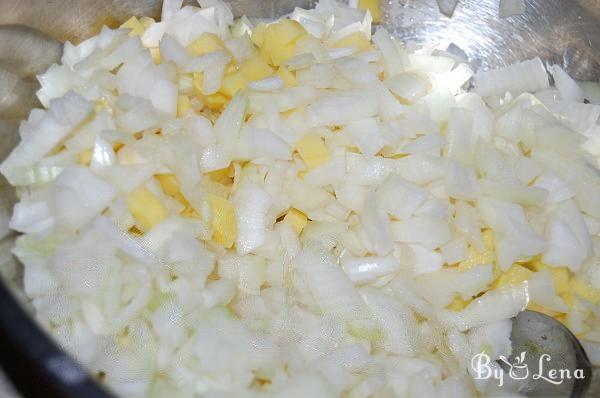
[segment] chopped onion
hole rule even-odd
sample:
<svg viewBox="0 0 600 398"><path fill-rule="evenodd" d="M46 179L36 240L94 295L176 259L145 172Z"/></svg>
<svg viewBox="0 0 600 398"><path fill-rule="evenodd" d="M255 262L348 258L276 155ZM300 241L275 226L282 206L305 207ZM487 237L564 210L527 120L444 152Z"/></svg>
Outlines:
<svg viewBox="0 0 600 398"><path fill-rule="evenodd" d="M553 65L551 68L551 72L554 79L556 88L558 89L563 100L577 102L583 102L583 93L579 85L558 65Z"/></svg>
<svg viewBox="0 0 600 398"><path fill-rule="evenodd" d="M366 284L374 281L379 277L387 275L398 270L399 265L396 259L391 256L386 257L373 257L351 258L344 258L342 261L342 268L352 282L356 284Z"/></svg>
<svg viewBox="0 0 600 398"><path fill-rule="evenodd" d="M31 301L35 318L93 374L103 371L105 387L122 396L242 396L259 394L273 397L506 395L507 391L477 377L469 362L475 353L486 352L493 370L501 371L495 359L510 353L510 319L527 306L561 319L589 347L600 338L593 328L599 318L594 289L600 288L598 264L600 221L600 108L593 83L576 83L558 66L551 67L553 86L539 57L497 70L473 72L463 51L449 42L430 45L404 44L383 28L371 29L378 1L320 0L312 10L295 9L290 15L268 23L235 17L228 1L198 0L196 6L165 0L160 21L134 16L117 29L107 28L79 44L65 43L62 61L38 76L41 108L32 110L26 121L10 120L0 126L7 136L22 140L0 166L0 171L17 190L17 202L11 214L0 214L0 237L19 231L13 253L22 265L22 273L8 251L0 261L1 274L23 286L22 299ZM5 115L24 111L18 100L29 96L32 83L19 83L30 68L18 69L11 54L0 102ZM441 11L451 16L458 1L439 1ZM4 33L20 32L34 44L46 43L28 32L6 28ZM501 1L502 13L513 13L520 2ZM50 60L42 50L39 65Z"/></svg>
<svg viewBox="0 0 600 398"><path fill-rule="evenodd" d="M518 63L502 68L475 73L474 80L475 92L483 97L487 97L493 95L503 95L508 92L515 96L527 91L532 92L548 88L549 84L548 76L541 60L536 58Z"/></svg>

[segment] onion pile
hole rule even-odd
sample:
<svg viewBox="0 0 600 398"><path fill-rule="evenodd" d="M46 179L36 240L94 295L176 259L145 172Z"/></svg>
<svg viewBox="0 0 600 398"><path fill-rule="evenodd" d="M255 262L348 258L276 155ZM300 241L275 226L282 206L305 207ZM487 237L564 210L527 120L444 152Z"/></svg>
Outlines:
<svg viewBox="0 0 600 398"><path fill-rule="evenodd" d="M199 8L165 0L161 20L131 18L120 29L107 29L79 44L65 43L62 61L39 76L38 98L45 109L34 109L20 127L21 142L1 165L0 170L20 195L8 226L20 233L14 252L24 265L23 284L40 323L70 352L115 393L129 397L199 396L274 397L466 396L499 394L497 385L473 378L472 356L483 351L493 359L510 354L510 318L526 308L549 314L567 325L584 342L593 363L600 366L600 125L600 107L557 64L550 68L555 87L539 58L500 69L475 73L444 48L427 47L410 52L381 26L372 33L372 14L331 0L321 0L313 10L300 9L269 25L236 18L221 0L198 0ZM473 76L474 90L465 90Z"/></svg>

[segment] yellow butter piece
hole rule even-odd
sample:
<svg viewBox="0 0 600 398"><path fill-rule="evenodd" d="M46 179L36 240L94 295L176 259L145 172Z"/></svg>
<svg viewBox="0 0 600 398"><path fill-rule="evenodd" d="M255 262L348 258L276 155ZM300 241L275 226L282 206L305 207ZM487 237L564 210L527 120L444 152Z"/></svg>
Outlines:
<svg viewBox="0 0 600 398"><path fill-rule="evenodd" d="M190 98L184 95L179 95L178 97L177 110L177 117L182 117L186 115L191 108Z"/></svg>
<svg viewBox="0 0 600 398"><path fill-rule="evenodd" d="M297 80L295 74L288 69L287 67L282 65L278 69L276 73L282 80L285 86L288 87L293 87L297 86Z"/></svg>
<svg viewBox="0 0 600 398"><path fill-rule="evenodd" d="M278 22L270 24L265 28L264 33L263 44L259 45L263 58L273 65L278 66L295 55L295 45L297 40L307 34L304 29L297 21L286 19Z"/></svg>
<svg viewBox="0 0 600 398"><path fill-rule="evenodd" d="M559 267L555 268L551 267L547 269L550 271L554 284L555 289L558 294L566 293L569 289L570 272L567 267Z"/></svg>
<svg viewBox="0 0 600 398"><path fill-rule="evenodd" d="M135 16L133 16L130 18L125 22L121 25L120 24L119 29L130 29L130 32L127 34L132 37L134 36L138 36L143 34L145 30L144 26L141 24Z"/></svg>
<svg viewBox="0 0 600 398"><path fill-rule="evenodd" d="M204 96L202 92L202 88L204 76L205 75L201 72L194 72L192 76L193 80L193 84L196 96L199 98L203 98Z"/></svg>
<svg viewBox="0 0 600 398"><path fill-rule="evenodd" d="M569 283L569 290L574 294L588 301L593 304L598 304L600 301L600 289L597 289L588 283L578 278L572 278Z"/></svg>
<svg viewBox="0 0 600 398"><path fill-rule="evenodd" d="M213 240L221 245L225 248L231 248L236 238L237 231L234 206L230 201L215 195L211 194L209 198L209 202L212 210L212 221L211 219L212 236Z"/></svg>
<svg viewBox="0 0 600 398"><path fill-rule="evenodd" d="M526 309L542 313L552 317L556 317L560 315L560 313L546 308L534 302L529 302Z"/></svg>
<svg viewBox="0 0 600 398"><path fill-rule="evenodd" d="M381 13L380 0L358 0L358 8L365 11L369 11L373 19L373 23L381 23Z"/></svg>
<svg viewBox="0 0 600 398"><path fill-rule="evenodd" d="M330 159L330 153L319 135L310 133L304 136L296 144L296 148L300 156L310 170L318 167L326 162Z"/></svg>
<svg viewBox="0 0 600 398"><path fill-rule="evenodd" d="M204 97L204 101L206 106L210 109L215 110L219 110L223 108L229 101L229 97L221 93L217 93L207 96Z"/></svg>
<svg viewBox="0 0 600 398"><path fill-rule="evenodd" d="M144 232L148 231L167 217L167 209L158 197L145 187L140 187L126 195L126 202L129 210L133 216L138 222Z"/></svg>
<svg viewBox="0 0 600 398"><path fill-rule="evenodd" d="M222 169L216 170L206 173L212 181L219 183L224 183L222 182L230 183L231 178L233 177L235 172L235 168L233 164L231 164L227 167Z"/></svg>
<svg viewBox="0 0 600 398"><path fill-rule="evenodd" d="M466 270L478 265L488 264L492 264L496 261L495 248L494 235L492 229L487 229L482 232L482 238L484 245L484 249L481 251L471 246L468 247L468 258L458 264L458 268L461 269Z"/></svg>
<svg viewBox="0 0 600 398"><path fill-rule="evenodd" d="M291 225L298 236L307 224L309 218L303 212L295 208L291 208L286 215L283 220Z"/></svg>
<svg viewBox="0 0 600 398"><path fill-rule="evenodd" d="M199 213L192 207L190 206L186 206L182 212L180 213L182 217L199 219L201 218Z"/></svg>
<svg viewBox="0 0 600 398"><path fill-rule="evenodd" d="M354 48L360 51L365 51L370 49L371 47L370 41L367 39L366 35L362 32L354 32L350 34L337 41L333 45L333 47L338 48Z"/></svg>
<svg viewBox="0 0 600 398"><path fill-rule="evenodd" d="M556 316L555 319L562 323L564 326L569 327L567 323L566 316L566 314L560 314Z"/></svg>
<svg viewBox="0 0 600 398"><path fill-rule="evenodd" d="M247 60L239 66L239 71L246 79L250 81L254 81L261 80L272 75L274 71L268 64L264 59L259 56L253 56Z"/></svg>
<svg viewBox="0 0 600 398"><path fill-rule="evenodd" d="M214 34L210 33L203 33L199 38L195 40L186 47L187 49L192 55L197 56L224 49L224 44L220 38Z"/></svg>
<svg viewBox="0 0 600 398"><path fill-rule="evenodd" d="M261 49L260 53L263 58L272 65L276 66L280 65L294 56L295 52L295 43L281 43L274 41L270 41L269 44L265 44Z"/></svg>
<svg viewBox="0 0 600 398"><path fill-rule="evenodd" d="M232 98L237 92L246 88L248 82L246 78L239 72L234 72L224 77L220 91L222 93Z"/></svg>
<svg viewBox="0 0 600 398"><path fill-rule="evenodd" d="M156 21L152 18L144 16L139 19L139 23L143 26L144 29L146 29Z"/></svg>
<svg viewBox="0 0 600 398"><path fill-rule="evenodd" d="M575 303L576 298L574 294L570 292L565 292L561 294L560 295L561 298L570 309Z"/></svg>
<svg viewBox="0 0 600 398"><path fill-rule="evenodd" d="M482 237L484 244L484 245L487 250L494 251L495 249L495 245L494 234L492 230L491 229L487 229L482 232Z"/></svg>
<svg viewBox="0 0 600 398"><path fill-rule="evenodd" d="M300 23L294 20L284 19L280 21L275 23L269 24L265 37L266 41L270 38L276 39L278 41L288 43L298 39L306 34L305 30Z"/></svg>
<svg viewBox="0 0 600 398"><path fill-rule="evenodd" d="M486 249L482 251L479 251L471 246L468 246L468 255L467 259L459 263L458 268L465 270L469 269L477 265L490 264L494 263L495 259L495 252Z"/></svg>
<svg viewBox="0 0 600 398"><path fill-rule="evenodd" d="M267 26L264 22L260 22L254 29L252 32L251 36L251 40L256 46L261 47L264 45L265 38L265 34Z"/></svg>
<svg viewBox="0 0 600 398"><path fill-rule="evenodd" d="M179 181L178 183L177 177L173 174L158 174L154 176L159 182L163 190L166 194L170 196L174 196L180 192Z"/></svg>
<svg viewBox="0 0 600 398"><path fill-rule="evenodd" d="M492 284L492 288L497 288L505 286L510 286L518 284L526 280L531 276L532 272L528 269L518 264L513 264L510 268L499 276Z"/></svg>
<svg viewBox="0 0 600 398"><path fill-rule="evenodd" d="M84 165L89 165L92 159L93 154L93 150L91 148L83 151L78 154L78 163Z"/></svg>
<svg viewBox="0 0 600 398"><path fill-rule="evenodd" d="M153 62L153 63L157 65L161 63L162 61L162 59L159 48L151 48L150 51Z"/></svg>
<svg viewBox="0 0 600 398"><path fill-rule="evenodd" d="M446 308L453 311L461 311L469 305L472 300L464 300L459 296L455 296L453 300Z"/></svg>

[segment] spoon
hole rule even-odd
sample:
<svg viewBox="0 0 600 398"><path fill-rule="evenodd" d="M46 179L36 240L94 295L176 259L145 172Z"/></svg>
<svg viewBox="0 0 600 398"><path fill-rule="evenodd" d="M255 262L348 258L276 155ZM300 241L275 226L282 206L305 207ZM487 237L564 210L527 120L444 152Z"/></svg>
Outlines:
<svg viewBox="0 0 600 398"><path fill-rule="evenodd" d="M504 379L510 379L517 393L527 396L536 397L568 397L575 398L584 397L589 387L592 375L592 366L583 348L573 333L560 322L549 316L533 311L526 310L518 314L513 320L511 337L512 345L512 353L507 362L499 362L507 374ZM529 376L520 380L515 380L524 376L527 371Z"/></svg>

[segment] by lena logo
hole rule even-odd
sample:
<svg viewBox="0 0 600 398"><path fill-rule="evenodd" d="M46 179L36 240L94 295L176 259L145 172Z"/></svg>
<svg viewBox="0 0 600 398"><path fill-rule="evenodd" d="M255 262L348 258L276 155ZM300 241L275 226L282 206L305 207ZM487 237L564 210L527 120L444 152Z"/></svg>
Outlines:
<svg viewBox="0 0 600 398"><path fill-rule="evenodd" d="M574 371L569 369L554 369L547 366L551 359L550 354L542 354L539 358L537 365L537 369L529 369L528 365L525 361L527 353L522 351L519 355L515 357L513 362L504 356L499 356L499 361L506 365L504 370L485 353L481 352L473 356L471 362L471 367L475 375L475 379L482 380L493 379L497 380L500 387L504 385L505 376L515 380L523 380L530 377L534 380L542 380L555 385L561 385L565 380L576 379L585 379L584 369L575 369Z"/></svg>

